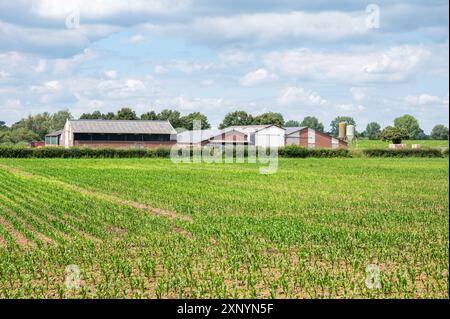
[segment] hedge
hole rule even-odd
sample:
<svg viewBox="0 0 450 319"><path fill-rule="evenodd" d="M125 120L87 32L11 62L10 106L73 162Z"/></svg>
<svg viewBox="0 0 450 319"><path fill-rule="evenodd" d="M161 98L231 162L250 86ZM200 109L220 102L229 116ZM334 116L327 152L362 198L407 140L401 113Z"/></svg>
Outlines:
<svg viewBox="0 0 450 319"><path fill-rule="evenodd" d="M170 158L171 151L170 148L143 149L135 149L89 148L71 148L67 149L58 147L30 148L13 147L0 147L0 158ZM352 157L359 155L346 149L311 149L294 146L286 146L278 149L278 153L280 157L291 158L305 158L309 157L320 158ZM449 153L448 148L443 150L435 148L429 149L367 149L357 151L362 152L363 156L372 157L397 157L401 158L408 157L427 157L431 158L446 157ZM193 155L193 149L191 149L189 154ZM246 148L244 157L248 155Z"/></svg>
<svg viewBox="0 0 450 319"><path fill-rule="evenodd" d="M310 149L292 145L280 148L279 149L279 156L287 158L305 158L309 157L324 158L347 157L352 157L350 151L346 149Z"/></svg>
<svg viewBox="0 0 450 319"><path fill-rule="evenodd" d="M366 149L362 150L363 154L369 157L396 157L400 158L411 157L420 157L437 158L441 157L448 156L448 149L447 153L438 148L425 148L423 149Z"/></svg>
<svg viewBox="0 0 450 319"><path fill-rule="evenodd" d="M31 148L0 147L0 158L148 158L157 157L166 158L170 157L170 149L166 148L146 149L123 149L101 148L69 148L69 149L57 147Z"/></svg>

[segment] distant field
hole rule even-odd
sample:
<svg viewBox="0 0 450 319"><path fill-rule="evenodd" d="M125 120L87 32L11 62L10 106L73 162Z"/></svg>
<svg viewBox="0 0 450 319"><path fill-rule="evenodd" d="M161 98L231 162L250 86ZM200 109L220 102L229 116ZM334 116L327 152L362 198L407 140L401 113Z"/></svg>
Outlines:
<svg viewBox="0 0 450 319"><path fill-rule="evenodd" d="M258 174L259 164L176 164L164 159L9 159L0 159L0 297L7 298L118 298L122 297L145 298L233 298L275 297L280 298L448 298L449 238L449 159L395 159L355 158L351 159L281 159L278 173L270 176ZM79 291L65 287L66 268L70 264L80 268L81 284ZM381 289L369 289L366 285L368 264L379 266Z"/></svg>
<svg viewBox="0 0 450 319"><path fill-rule="evenodd" d="M367 149L368 148L388 148L390 143L391 142L384 142L380 140L362 140L362 139L357 141L355 145L349 144L351 148ZM407 144L409 148L412 144L421 144L423 148L424 147L449 147L449 143L448 141L438 140L406 140L401 143L406 144Z"/></svg>

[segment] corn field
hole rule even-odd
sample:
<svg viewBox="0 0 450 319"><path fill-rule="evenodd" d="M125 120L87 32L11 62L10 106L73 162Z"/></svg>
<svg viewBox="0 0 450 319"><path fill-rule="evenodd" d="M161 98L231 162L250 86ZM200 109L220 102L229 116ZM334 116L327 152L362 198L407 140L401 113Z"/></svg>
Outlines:
<svg viewBox="0 0 450 319"><path fill-rule="evenodd" d="M355 158L309 159L280 159L278 172L273 175L259 175L259 164L175 164L167 159L0 159L0 298L448 298L449 240L449 159L399 159ZM380 280L374 285L369 284L373 278Z"/></svg>

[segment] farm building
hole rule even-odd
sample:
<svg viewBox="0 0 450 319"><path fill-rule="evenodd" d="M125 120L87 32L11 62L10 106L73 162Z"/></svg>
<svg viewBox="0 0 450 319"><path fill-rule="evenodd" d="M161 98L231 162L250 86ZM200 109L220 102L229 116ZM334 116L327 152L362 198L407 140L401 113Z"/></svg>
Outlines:
<svg viewBox="0 0 450 319"><path fill-rule="evenodd" d="M285 145L295 145L303 147L312 148L347 148L348 146L347 142L333 137L330 135L311 128L305 127L292 127L286 128L285 141Z"/></svg>
<svg viewBox="0 0 450 319"><path fill-rule="evenodd" d="M169 146L175 144L175 141L171 139L171 135L176 134L176 132L168 121L143 121L105 120L68 120L62 132L57 132L53 135L48 135L48 140L49 144L62 146L67 148L75 146L78 147L95 147L130 148L150 148L162 146Z"/></svg>
<svg viewBox="0 0 450 319"><path fill-rule="evenodd" d="M285 145L285 129L279 127L275 125L250 125L246 126L233 126L228 128L237 130L247 134L247 139L249 144L254 146L268 148L272 147L274 148L281 147Z"/></svg>
<svg viewBox="0 0 450 319"><path fill-rule="evenodd" d="M181 133L177 135L177 144L180 146L192 146L196 147L208 145L215 146L240 145L248 145L247 135L244 133L238 130L230 128L231 129L217 130L204 130L186 131Z"/></svg>
<svg viewBox="0 0 450 319"><path fill-rule="evenodd" d="M55 132L47 134L45 137L45 146L59 146L60 144L60 139L62 134L62 130L60 130Z"/></svg>

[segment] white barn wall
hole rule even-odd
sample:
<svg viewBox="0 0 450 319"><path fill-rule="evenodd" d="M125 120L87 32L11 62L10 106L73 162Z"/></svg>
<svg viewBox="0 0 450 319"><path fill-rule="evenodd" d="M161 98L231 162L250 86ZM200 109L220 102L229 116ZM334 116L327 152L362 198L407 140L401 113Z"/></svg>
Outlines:
<svg viewBox="0 0 450 319"><path fill-rule="evenodd" d="M285 145L285 130L276 126L272 126L261 130L255 133L255 146L259 147L270 148L274 148L281 147Z"/></svg>

